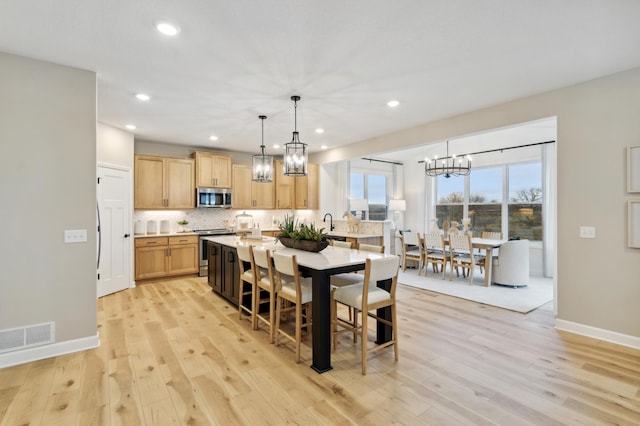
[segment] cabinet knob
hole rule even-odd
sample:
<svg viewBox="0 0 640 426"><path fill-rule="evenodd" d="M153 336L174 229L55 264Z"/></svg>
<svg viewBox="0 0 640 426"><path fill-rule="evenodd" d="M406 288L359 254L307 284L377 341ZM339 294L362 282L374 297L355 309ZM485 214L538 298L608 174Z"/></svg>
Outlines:
<svg viewBox="0 0 640 426"><path fill-rule="evenodd" d="M130 234L126 233L128 234L124 234L124 238L129 238L130 236Z"/></svg>

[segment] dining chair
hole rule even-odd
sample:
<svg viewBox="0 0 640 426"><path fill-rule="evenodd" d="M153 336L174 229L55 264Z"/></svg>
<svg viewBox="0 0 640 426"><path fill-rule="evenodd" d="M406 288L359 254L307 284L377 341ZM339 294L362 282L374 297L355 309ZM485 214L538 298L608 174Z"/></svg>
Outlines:
<svg viewBox="0 0 640 426"><path fill-rule="evenodd" d="M503 233L501 232L486 231L482 231L481 234L481 238L491 239L495 239L502 240L503 238Z"/></svg>
<svg viewBox="0 0 640 426"><path fill-rule="evenodd" d="M481 238L492 239L502 240L503 238L503 233L501 232L489 231L482 231L481 234ZM480 266L480 270L482 273L484 266L484 262L482 262L478 265ZM493 259L497 258L497 255L492 255Z"/></svg>
<svg viewBox="0 0 640 426"><path fill-rule="evenodd" d="M424 233L424 251L425 277L428 273L428 264L431 263L433 268L434 273L438 273L438 266L439 264L442 271L442 279L445 279L445 274L446 266L449 260L443 235L439 233Z"/></svg>
<svg viewBox="0 0 640 426"><path fill-rule="evenodd" d="M394 355L396 362L398 358L398 335L397 324L396 291L398 272L401 260L396 256L389 256L376 259L367 258L365 266L364 279L362 283L338 288L333 288L331 294L331 303L332 329L334 349L337 345L338 326L342 327L344 331L349 331L361 336L362 374L366 375L368 355L394 344ZM368 339L368 321L370 317L391 327L391 339L384 343L370 347ZM362 313L361 325L358 325L358 315L354 315L351 321L340 318L337 314L337 303L340 303ZM376 310L389 307L391 311L391 321L378 316ZM378 281L392 280L389 291L377 286Z"/></svg>
<svg viewBox="0 0 640 426"><path fill-rule="evenodd" d="M353 242L349 241L342 241L334 240L330 240L331 244L332 245L336 247L347 248L351 249L352 247L353 249Z"/></svg>
<svg viewBox="0 0 640 426"><path fill-rule="evenodd" d="M475 265L484 262L484 255L474 254L470 235L449 235L450 263L450 282L452 279L453 269L460 267L463 271L463 277L467 276L464 272L468 273L470 286L473 282L473 274Z"/></svg>
<svg viewBox="0 0 640 426"><path fill-rule="evenodd" d="M241 244L237 244L236 248L239 261L240 276L239 280L238 297L238 315L239 319L243 319L243 312L247 313L253 329L257 329L257 320L255 316L256 308L257 277L261 274L254 272L257 271L255 266L253 254L253 249L251 245ZM249 298L249 303L245 300Z"/></svg>
<svg viewBox="0 0 640 426"><path fill-rule="evenodd" d="M359 243L357 249L359 250L377 253L384 253L385 249L385 245L375 245L371 244Z"/></svg>
<svg viewBox="0 0 640 426"><path fill-rule="evenodd" d="M420 243L420 237L418 233L410 232L403 232L401 238L401 243L403 255L402 258L402 267L403 273L406 269L407 260L417 262L418 274L419 275L422 268L424 259L422 247Z"/></svg>
<svg viewBox="0 0 640 426"><path fill-rule="evenodd" d="M261 321L269 326L269 331L270 343L274 343L275 316L276 302L276 287L274 279L273 269L271 255L269 249L259 248L255 247L253 251L254 262L257 270L260 270L260 276L256 283L257 287L256 303L254 309L258 324L258 329ZM269 304L268 317L260 313L261 306L267 303ZM269 297L262 297L263 290L267 293Z"/></svg>
<svg viewBox="0 0 640 426"><path fill-rule="evenodd" d="M276 251L273 256L275 271L276 295L276 305L275 344L278 347L280 335L284 336L295 343L295 359L296 363L300 363L300 348L303 328L310 332L311 328L312 314L311 308L312 296L312 287L311 278L305 278L301 277L298 267L296 256L292 255L283 254ZM283 330L280 326L282 314L292 311L295 311L295 335L292 335ZM288 307L283 307L285 302L289 302Z"/></svg>

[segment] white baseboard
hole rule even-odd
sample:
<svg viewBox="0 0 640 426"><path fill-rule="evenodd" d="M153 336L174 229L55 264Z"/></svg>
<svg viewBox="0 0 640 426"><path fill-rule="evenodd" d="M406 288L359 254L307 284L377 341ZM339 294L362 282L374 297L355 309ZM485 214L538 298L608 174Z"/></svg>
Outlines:
<svg viewBox="0 0 640 426"><path fill-rule="evenodd" d="M640 350L640 338L611 331L560 319L555 319L555 326L556 329L573 333L625 346Z"/></svg>
<svg viewBox="0 0 640 426"><path fill-rule="evenodd" d="M100 341L98 333L94 336L55 343L47 345L39 346L2 354L0 354L0 368L3 368L26 363L75 352L96 348L100 346Z"/></svg>

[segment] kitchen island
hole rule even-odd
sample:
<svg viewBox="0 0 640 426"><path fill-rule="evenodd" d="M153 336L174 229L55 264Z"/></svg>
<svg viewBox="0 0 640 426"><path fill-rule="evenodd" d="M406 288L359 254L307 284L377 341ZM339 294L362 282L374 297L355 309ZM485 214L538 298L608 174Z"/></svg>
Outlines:
<svg viewBox="0 0 640 426"><path fill-rule="evenodd" d="M221 273L220 278L233 280L233 288L229 291L236 291L235 299L237 304L237 290L239 274L235 249L237 244L248 244L287 254L296 255L298 265L302 274L312 278L312 310L313 314L312 333L312 349L313 353L312 368L317 372L322 373L331 369L331 327L330 304L330 277L335 274L363 270L367 258L373 258L388 257L388 255L330 246L318 253L309 252L285 247L271 237L263 237L259 240L246 239L234 236L222 236L218 237L207 237L210 244L218 248L220 253L225 249L227 254L220 257L219 262L209 262L210 277ZM381 343L390 339L390 328L378 321L377 342ZM390 318L390 310L386 308L377 313L383 317ZM225 266L238 273L237 278L232 274L227 274ZM224 265L221 272L216 271L219 265ZM383 282L378 286L386 286L391 283Z"/></svg>

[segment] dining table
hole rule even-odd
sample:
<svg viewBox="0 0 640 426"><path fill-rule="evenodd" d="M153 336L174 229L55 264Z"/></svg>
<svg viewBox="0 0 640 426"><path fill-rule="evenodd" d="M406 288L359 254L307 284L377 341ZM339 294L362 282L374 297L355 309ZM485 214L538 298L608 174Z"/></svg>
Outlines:
<svg viewBox="0 0 640 426"><path fill-rule="evenodd" d="M491 285L492 261L492 254L494 249L498 249L507 240L497 239L492 239L477 237L472 237L471 241L473 249L485 250L485 262L484 266L485 270L484 275L484 284L487 288ZM448 240L445 238L445 244L448 244Z"/></svg>
<svg viewBox="0 0 640 426"><path fill-rule="evenodd" d="M364 251L333 246L328 246L320 252L311 252L284 246L272 237L263 237L259 240L245 239L233 236L210 237L210 240L229 246L234 247L239 243L249 244L285 254L295 255L299 269L303 276L310 276L312 280L312 324L311 328L312 352L312 361L311 368L320 374L332 369L331 362L331 336L332 332L331 317L331 287L330 280L332 275L349 272L364 270L367 258L376 259L394 255ZM391 339L391 328L378 320L377 327L376 343L381 344ZM383 308L376 313L383 318L391 320L390 308ZM378 282L378 286L388 290L390 286L390 281Z"/></svg>

